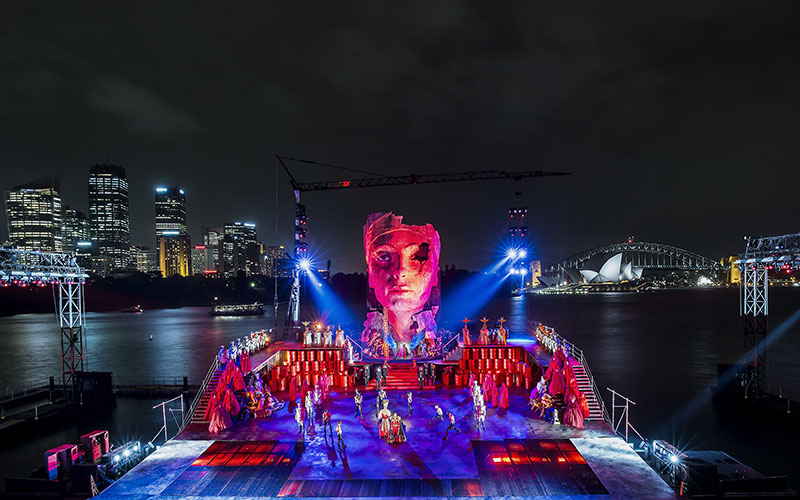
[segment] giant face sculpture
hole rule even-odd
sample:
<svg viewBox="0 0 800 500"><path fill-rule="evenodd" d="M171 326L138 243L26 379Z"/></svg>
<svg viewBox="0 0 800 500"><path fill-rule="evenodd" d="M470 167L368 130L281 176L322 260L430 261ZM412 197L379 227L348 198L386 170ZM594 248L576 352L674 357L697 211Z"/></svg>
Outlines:
<svg viewBox="0 0 800 500"><path fill-rule="evenodd" d="M423 332L427 334L435 333L434 311L423 318L418 315L429 308L432 291L438 282L440 243L439 236L432 225L418 226L402 224L402 217L389 213L371 214L364 228L364 244L369 277L369 285L377 302L381 305L394 340L403 343L411 343L416 335Z"/></svg>

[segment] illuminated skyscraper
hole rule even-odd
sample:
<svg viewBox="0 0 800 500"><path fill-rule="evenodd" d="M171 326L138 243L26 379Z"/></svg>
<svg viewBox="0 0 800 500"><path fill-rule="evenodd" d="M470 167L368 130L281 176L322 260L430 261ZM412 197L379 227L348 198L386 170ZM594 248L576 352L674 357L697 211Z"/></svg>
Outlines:
<svg viewBox="0 0 800 500"><path fill-rule="evenodd" d="M155 216L156 238L162 236L165 231L176 231L182 235L187 234L186 213L186 204L185 193L183 189L177 186L171 187L157 187L155 190Z"/></svg>
<svg viewBox="0 0 800 500"><path fill-rule="evenodd" d="M67 205L63 205L63 223L62 227L63 247L64 251L69 252L77 251L79 246L81 251L83 251L86 243L91 241L91 234L89 220L83 212L73 209Z"/></svg>
<svg viewBox="0 0 800 500"><path fill-rule="evenodd" d="M165 277L176 275L187 276L192 275L191 256L191 244L186 225L186 202L184 190L176 185L172 187L156 187L155 192L155 220L159 267Z"/></svg>
<svg viewBox="0 0 800 500"><path fill-rule="evenodd" d="M225 224L222 243L221 266L222 271L226 277L234 277L242 274L247 276L259 273L260 265L260 255L255 224L251 223L234 222Z"/></svg>
<svg viewBox="0 0 800 500"><path fill-rule="evenodd" d="M58 180L54 178L45 178L26 184L17 186L6 192L6 212L9 236L9 244L24 250L35 250L60 252L64 250L62 236L62 207Z"/></svg>
<svg viewBox="0 0 800 500"><path fill-rule="evenodd" d="M89 216L91 236L94 250L100 257L110 257L113 268L125 268L129 265L130 245L129 194L128 183L124 168L114 165L93 165L90 170L89 180Z"/></svg>
<svg viewBox="0 0 800 500"><path fill-rule="evenodd" d="M220 274L222 273L221 260L223 242L224 234L224 230L222 226L204 226L204 235L203 242L209 251L211 261L213 264L212 268L214 269Z"/></svg>

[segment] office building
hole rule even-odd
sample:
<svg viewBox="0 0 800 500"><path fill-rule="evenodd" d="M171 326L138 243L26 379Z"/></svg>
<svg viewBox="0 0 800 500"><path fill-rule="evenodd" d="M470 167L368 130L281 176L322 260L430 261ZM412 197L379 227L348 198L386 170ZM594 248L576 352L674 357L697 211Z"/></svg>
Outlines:
<svg viewBox="0 0 800 500"><path fill-rule="evenodd" d="M146 246L132 245L131 248L131 267L136 269L138 272L149 273L159 271L159 264L156 250Z"/></svg>
<svg viewBox="0 0 800 500"><path fill-rule="evenodd" d="M204 245L194 245L191 251L192 269L193 274L198 275L216 275L217 271L213 261L213 255L211 249Z"/></svg>
<svg viewBox="0 0 800 500"><path fill-rule="evenodd" d="M187 234L186 213L186 204L185 191L181 188L177 186L171 187L157 187L155 190L155 220L156 238L161 237L167 230L171 234L176 231L179 234L183 235Z"/></svg>
<svg viewBox="0 0 800 500"><path fill-rule="evenodd" d="M17 186L6 192L6 213L9 237L8 244L24 250L63 251L62 226L62 207L58 180L54 178L43 178L30 183Z"/></svg>
<svg viewBox="0 0 800 500"><path fill-rule="evenodd" d="M89 220L85 213L71 208L67 205L63 205L63 220L62 228L63 248L65 252L75 252L79 250L84 251L91 246L91 233Z"/></svg>
<svg viewBox="0 0 800 500"><path fill-rule="evenodd" d="M258 274L260 265L256 228L255 224L249 223L236 222L225 224L223 228L222 251L220 257L221 270L225 277L247 276Z"/></svg>
<svg viewBox="0 0 800 500"><path fill-rule="evenodd" d="M129 265L130 243L129 195L128 183L124 168L114 165L94 165L90 168L89 183L89 215L91 238L94 250L97 255L111 258L111 268L116 269L125 268Z"/></svg>
<svg viewBox="0 0 800 500"><path fill-rule="evenodd" d="M219 273L222 274L222 269L220 265L220 257L222 253L222 249L224 234L224 228L221 226L204 226L204 236L203 243L210 252L210 257L213 264L213 268Z"/></svg>
<svg viewBox="0 0 800 500"><path fill-rule="evenodd" d="M164 277L181 276L190 276L192 272L191 269L191 244L188 235L174 234L178 231L164 231L162 235L158 237L158 250L159 268Z"/></svg>

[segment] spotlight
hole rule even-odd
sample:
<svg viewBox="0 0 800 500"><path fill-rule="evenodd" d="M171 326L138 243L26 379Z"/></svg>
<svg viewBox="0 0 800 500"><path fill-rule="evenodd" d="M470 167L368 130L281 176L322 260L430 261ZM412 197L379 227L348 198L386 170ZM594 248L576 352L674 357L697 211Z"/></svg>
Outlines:
<svg viewBox="0 0 800 500"><path fill-rule="evenodd" d="M679 459L677 455L671 455L670 458L670 462L674 464L677 464L679 461Z"/></svg>
<svg viewBox="0 0 800 500"><path fill-rule="evenodd" d="M129 457L131 453L130 449L126 449L123 453L123 454L125 457Z"/></svg>
<svg viewBox="0 0 800 500"><path fill-rule="evenodd" d="M509 249L507 252L507 257L511 259L513 259L517 258L517 251L514 249Z"/></svg>
<svg viewBox="0 0 800 500"><path fill-rule="evenodd" d="M307 259L303 258L304 259L300 259L299 264L300 269L304 271L308 271L309 270L311 266L311 262Z"/></svg>
<svg viewBox="0 0 800 500"><path fill-rule="evenodd" d="M519 270L519 273L522 275L526 275L527 273L527 269L523 268Z"/></svg>
<svg viewBox="0 0 800 500"><path fill-rule="evenodd" d="M528 255L527 254L526 250L523 249L518 251L518 257L520 258L524 258Z"/></svg>

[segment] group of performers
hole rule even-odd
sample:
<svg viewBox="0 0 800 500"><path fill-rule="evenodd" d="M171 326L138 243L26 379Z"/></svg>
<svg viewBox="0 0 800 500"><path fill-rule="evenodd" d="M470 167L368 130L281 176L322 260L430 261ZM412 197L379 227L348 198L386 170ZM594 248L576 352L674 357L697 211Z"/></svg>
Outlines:
<svg viewBox="0 0 800 500"><path fill-rule="evenodd" d="M230 359L239 364L241 356L247 357L246 362L249 364L249 354L262 349L269 343L269 337L267 332L263 330L252 332L243 339L239 338L231 342L228 348L223 345L221 345L217 355L219 366L226 366ZM248 364L247 370L242 373L249 373L250 369Z"/></svg>
<svg viewBox="0 0 800 500"><path fill-rule="evenodd" d="M381 330L375 328L371 328L361 336L365 339L366 345L364 349L366 356L377 359L409 359L414 358L427 359L436 357L441 351L441 342L438 338L427 336L423 338L417 343L413 345L394 342L391 336L385 336Z"/></svg>
<svg viewBox="0 0 800 500"><path fill-rule="evenodd" d="M571 366L566 346L555 346L548 368L530 394L529 403L534 412L544 419L554 424L560 424L558 410L556 406L556 397L561 394L566 407L563 414L563 424L578 428L584 428L584 418L589 417L589 409L585 394L578 389L577 380Z"/></svg>
<svg viewBox="0 0 800 500"><path fill-rule="evenodd" d="M499 328L491 330L487 328L488 319L484 317L479 320L482 324L478 334L476 342L473 342L468 327L470 320L467 318L461 321L465 324L462 329L462 342L464 346L479 345L507 345L508 333L503 325L507 320L502 317L498 320Z"/></svg>
<svg viewBox="0 0 800 500"><path fill-rule="evenodd" d="M309 328L310 322L303 322L304 328L302 339L303 347L337 347L341 348L346 347L348 343L346 340L344 331L339 324L334 333L330 324L323 331L321 323L315 323L313 329Z"/></svg>
<svg viewBox="0 0 800 500"><path fill-rule="evenodd" d="M243 406L249 411L245 413L252 418L269 416L275 411L283 407L283 403L271 394L269 386L264 384L259 374L252 371L248 350L235 353L238 358L227 355L227 350L223 349L220 355L226 362L218 379L216 387L210 396L204 416L205 420L209 421L209 432L215 434L230 427L233 421L243 415Z"/></svg>

